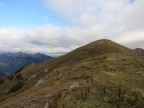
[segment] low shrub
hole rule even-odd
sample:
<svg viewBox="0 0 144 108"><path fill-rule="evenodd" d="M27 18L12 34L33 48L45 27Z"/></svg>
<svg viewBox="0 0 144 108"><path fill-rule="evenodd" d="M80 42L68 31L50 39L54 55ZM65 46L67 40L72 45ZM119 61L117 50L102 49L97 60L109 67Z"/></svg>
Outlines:
<svg viewBox="0 0 144 108"><path fill-rule="evenodd" d="M9 93L18 91L19 90L23 87L24 83L20 82L19 83L13 86L9 91Z"/></svg>

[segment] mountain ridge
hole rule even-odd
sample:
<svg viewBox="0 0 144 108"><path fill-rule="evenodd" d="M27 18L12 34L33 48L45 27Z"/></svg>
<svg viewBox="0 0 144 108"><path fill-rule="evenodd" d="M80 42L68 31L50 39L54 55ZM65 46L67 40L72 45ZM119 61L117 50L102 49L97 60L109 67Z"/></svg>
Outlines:
<svg viewBox="0 0 144 108"><path fill-rule="evenodd" d="M142 48L136 48L135 51L137 51L140 55L144 56L144 49Z"/></svg>
<svg viewBox="0 0 144 108"><path fill-rule="evenodd" d="M54 59L50 61L26 67L21 72L17 73L12 77L10 81L5 82L4 84L0 86L0 93L3 93L3 96L0 96L0 104L2 108L9 107L13 108L18 107L22 107L41 108L46 107L46 108L50 107L55 108L72 108L70 107L76 108L80 106L90 107L95 108L96 106L100 108L110 108L112 107L117 108L118 105L121 105L121 107L126 107L131 108L139 102L142 107L143 105L143 97L141 94L138 101L131 100L129 103L128 96L133 98L132 99L136 99L133 94L134 92L132 91L134 87L143 93L144 85L143 87L144 78L143 74L144 70L144 58L139 58L139 54L135 51L120 45L116 43L109 40L99 40L81 47L67 54ZM15 89L17 86L21 88ZM120 97L124 95L124 99Z"/></svg>
<svg viewBox="0 0 144 108"><path fill-rule="evenodd" d="M131 49L121 46L121 45L106 39L101 39L103 40L99 40L83 46L76 49L67 54L62 56L57 59L60 62L57 64L63 64L64 61L69 62L69 65L74 64L71 62L75 62L79 61L78 62L83 59L87 58L91 56L97 56L101 55L108 54L115 52L116 53L120 53L125 54L130 56L131 55L137 55L137 52ZM100 44L101 43L103 44Z"/></svg>
<svg viewBox="0 0 144 108"><path fill-rule="evenodd" d="M16 52L18 53L0 53L0 68L1 72L9 74L13 73L19 69L26 66L33 64L39 63L49 60L53 59L54 58L40 53L31 54L20 52Z"/></svg>

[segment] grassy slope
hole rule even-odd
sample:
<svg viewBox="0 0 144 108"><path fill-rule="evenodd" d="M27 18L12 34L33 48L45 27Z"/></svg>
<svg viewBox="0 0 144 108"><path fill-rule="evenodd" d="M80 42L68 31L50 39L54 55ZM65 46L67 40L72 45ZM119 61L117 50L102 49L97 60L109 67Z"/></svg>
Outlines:
<svg viewBox="0 0 144 108"><path fill-rule="evenodd" d="M95 107L102 108L122 108L120 107L128 108L136 106L139 108L143 108L143 93L144 85L143 87L144 78L143 74L144 64L143 66L144 61L143 58L139 58L135 51L129 49L108 40L100 40L77 49L72 52L58 58L49 62L46 62L38 65L34 65L26 68L21 72L25 79L19 81L25 84L22 89L21 89L16 92L10 94L6 93L1 96L1 108L10 108L8 107L14 108L18 107L23 106L27 108L42 108L48 103L53 108L52 104L53 105L57 105L61 108L97 108ZM0 87L0 92L8 90L12 87L19 82L15 77L12 81L8 81L1 86ZM77 84L78 82L78 87L72 88L72 86Z"/></svg>

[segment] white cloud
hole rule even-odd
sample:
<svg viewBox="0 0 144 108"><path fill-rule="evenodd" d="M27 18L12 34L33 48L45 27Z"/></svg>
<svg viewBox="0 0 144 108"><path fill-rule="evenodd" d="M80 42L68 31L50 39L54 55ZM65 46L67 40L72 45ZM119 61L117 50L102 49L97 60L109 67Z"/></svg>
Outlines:
<svg viewBox="0 0 144 108"><path fill-rule="evenodd" d="M117 20L114 18L121 14L120 12L123 11L123 7L124 8L129 4L127 0L60 0L62 1L56 0L42 0L46 2L44 3L47 4L48 8L50 8L54 11L56 12L62 17L71 25L77 26L78 25L86 24L87 27L90 24L96 24L108 22L112 20Z"/></svg>
<svg viewBox="0 0 144 108"><path fill-rule="evenodd" d="M56 0L43 0L46 6L52 10L63 19L68 25L62 28L58 26L49 25L41 26L34 27L26 30L18 28L0 28L0 51L19 51L32 52L55 53L64 53L69 51L75 48L93 41L106 37L117 42L124 44L132 48L137 47L143 47L144 49L144 44L141 44L144 40L144 20L143 22L144 16L144 0L136 0L132 3L127 2L130 0L60 0L62 1ZM43 19L48 20L47 15ZM139 43L140 40L140 44Z"/></svg>
<svg viewBox="0 0 144 108"><path fill-rule="evenodd" d="M45 4L49 8L55 12L64 19L66 20L70 27L71 25L76 26L87 26L85 27L94 26L102 26L102 27L114 25L118 26L121 25L132 26L139 25L143 25L140 23L144 23L144 21L142 20L144 16L144 11L143 13L144 7L144 1L142 0L135 0L135 2L134 3L130 3L129 0L60 0L62 1L56 0L43 0Z"/></svg>
<svg viewBox="0 0 144 108"><path fill-rule="evenodd" d="M75 32L74 37L76 37L79 32L79 31L83 31L84 35L79 34L78 39L81 39L82 42L84 37L86 41L87 37L91 36L91 40L94 39L99 39L101 35L102 36L101 38L105 36L107 36L111 39L115 40L122 43L135 41L133 40L137 40L144 39L139 37L144 37L144 20L143 22L144 16L144 11L143 13L144 7L144 0L133 0L133 2L130 0L60 0L62 1L56 0L43 0L48 7L49 8L50 8L62 17L63 17L70 27L71 29L76 28L74 27L79 28L79 30ZM133 33L134 35L130 34Z"/></svg>
<svg viewBox="0 0 144 108"><path fill-rule="evenodd" d="M71 37L72 36L67 36L67 32L65 32L66 28L63 32L63 29L49 25L44 25L46 26L38 26L30 29L24 30L26 29L12 28L0 28L0 51L3 52L11 52L15 51L16 52L20 51L29 52L41 52L50 54L54 53L54 54L58 53L62 54L67 52L75 48L77 44L75 44L75 43Z"/></svg>

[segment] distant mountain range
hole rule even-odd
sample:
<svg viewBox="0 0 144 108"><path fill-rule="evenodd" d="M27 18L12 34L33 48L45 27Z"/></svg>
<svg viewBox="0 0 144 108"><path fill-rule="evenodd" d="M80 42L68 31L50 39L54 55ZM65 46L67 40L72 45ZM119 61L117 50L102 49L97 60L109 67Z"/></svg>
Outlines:
<svg viewBox="0 0 144 108"><path fill-rule="evenodd" d="M46 54L37 53L33 54L29 54L21 52L16 52L18 53L0 53L0 72L7 74L10 74L15 72L21 68L32 64L36 64L47 61L53 59L53 57L45 55Z"/></svg>
<svg viewBox="0 0 144 108"><path fill-rule="evenodd" d="M136 48L135 51L137 51L140 55L144 56L144 49L140 48Z"/></svg>

